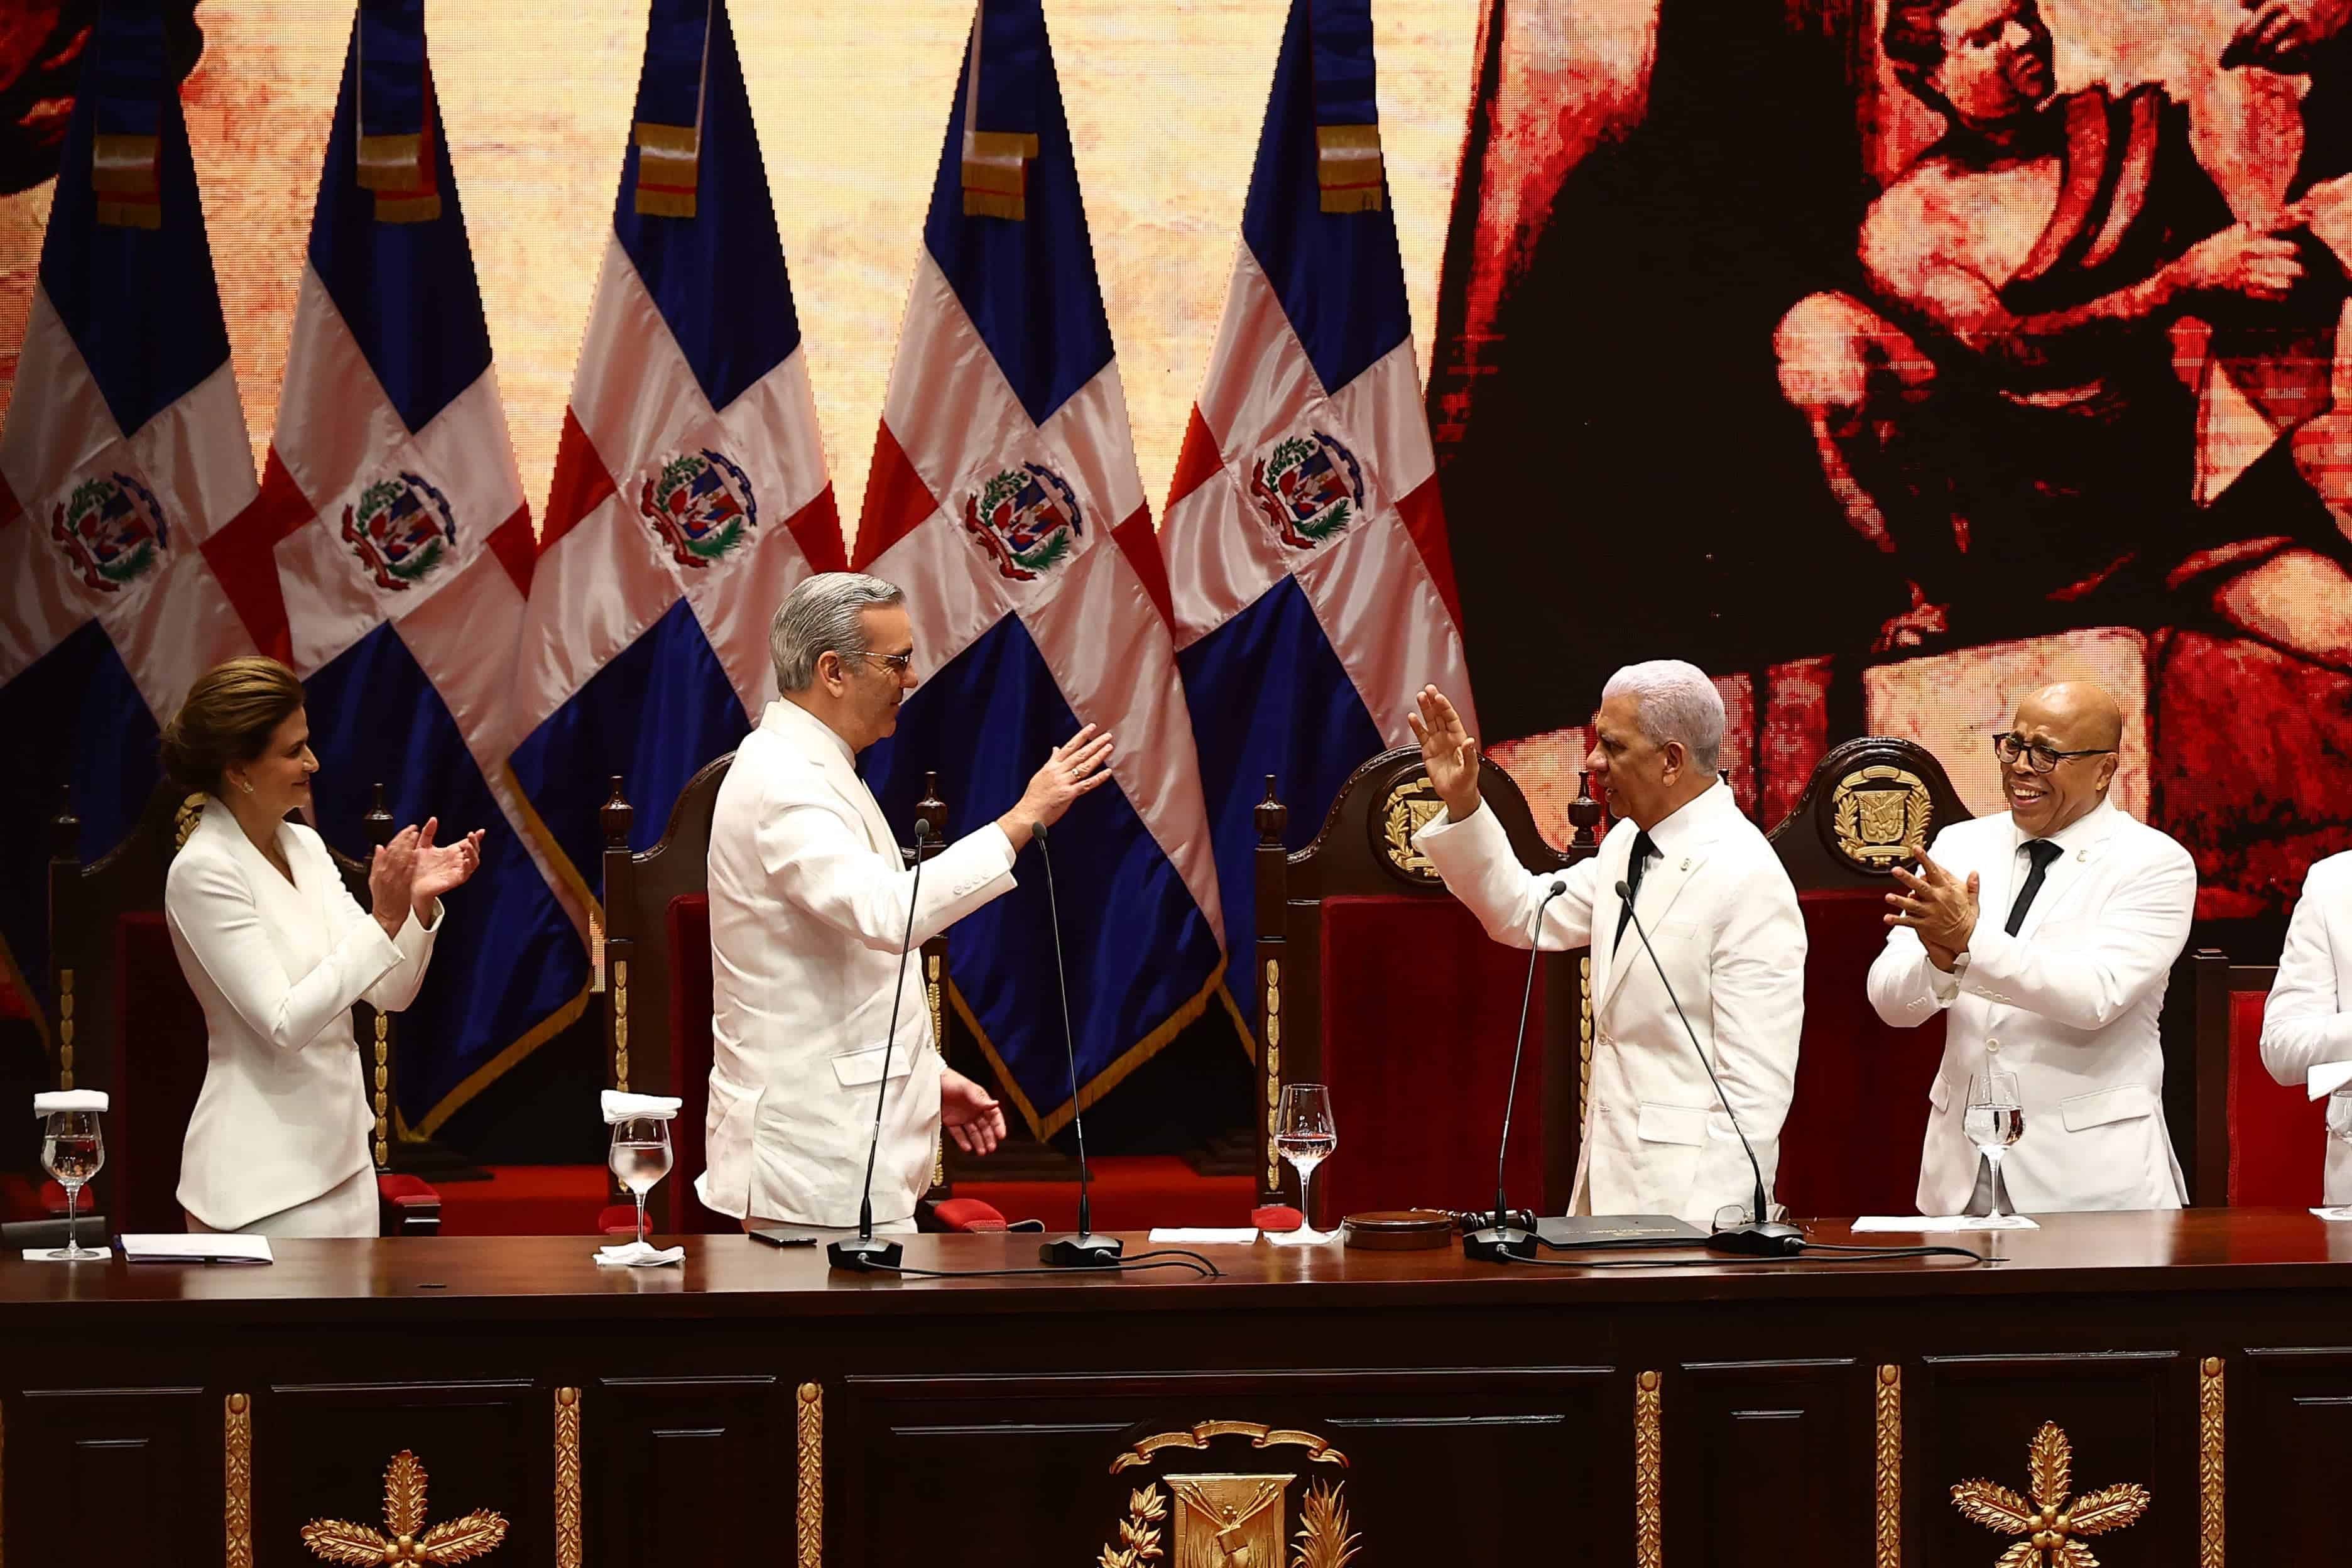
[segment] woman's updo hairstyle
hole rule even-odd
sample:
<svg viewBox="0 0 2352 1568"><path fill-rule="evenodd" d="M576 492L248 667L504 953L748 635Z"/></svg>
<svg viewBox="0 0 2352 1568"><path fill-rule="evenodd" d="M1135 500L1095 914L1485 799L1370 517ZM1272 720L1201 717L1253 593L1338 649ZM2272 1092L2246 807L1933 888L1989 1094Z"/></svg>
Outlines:
<svg viewBox="0 0 2352 1568"><path fill-rule="evenodd" d="M291 670L273 658L255 656L235 658L214 667L196 679L175 716L163 727L158 742L162 767L174 786L191 793L222 795L225 770L233 763L249 762L260 756L278 725L304 705L304 690Z"/></svg>

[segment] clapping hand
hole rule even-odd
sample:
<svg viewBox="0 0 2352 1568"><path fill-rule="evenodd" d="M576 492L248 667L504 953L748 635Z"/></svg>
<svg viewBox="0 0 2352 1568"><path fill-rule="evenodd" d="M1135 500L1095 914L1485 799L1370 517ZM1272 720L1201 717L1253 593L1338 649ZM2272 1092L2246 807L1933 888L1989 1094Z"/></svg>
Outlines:
<svg viewBox="0 0 2352 1568"><path fill-rule="evenodd" d="M479 866L479 847L485 833L478 828L453 844L442 847L434 842L438 822L436 817L428 819L422 828L407 830L415 835L411 902L420 924L430 925L437 914L438 897L466 882Z"/></svg>
<svg viewBox="0 0 2352 1568"><path fill-rule="evenodd" d="M413 826L403 830L373 852L368 871L373 916L389 935L396 937L407 918L412 903L418 829Z"/></svg>
<svg viewBox="0 0 2352 1568"><path fill-rule="evenodd" d="M1907 891L1885 895L1894 911L1882 918L1887 925L1913 928L1937 967L1949 973L1960 953L1969 950L1979 916L1979 875L1972 870L1963 882L1921 852L1918 873L1897 866L1892 874Z"/></svg>
<svg viewBox="0 0 2352 1568"><path fill-rule="evenodd" d="M1412 732L1421 745L1424 764L1433 787L1445 803L1450 819L1460 822L1476 810L1478 803L1478 741L1468 734L1460 715L1449 700L1432 684L1416 695L1416 710L1406 715Z"/></svg>

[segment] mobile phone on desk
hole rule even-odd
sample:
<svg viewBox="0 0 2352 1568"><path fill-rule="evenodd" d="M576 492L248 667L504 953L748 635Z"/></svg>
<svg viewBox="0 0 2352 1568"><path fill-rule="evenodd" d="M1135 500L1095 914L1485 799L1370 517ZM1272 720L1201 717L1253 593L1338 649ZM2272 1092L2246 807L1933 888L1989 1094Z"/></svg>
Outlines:
<svg viewBox="0 0 2352 1568"><path fill-rule="evenodd" d="M763 1226L750 1229L746 1234L754 1239L780 1248L814 1247L818 1238L812 1235L793 1232L780 1227Z"/></svg>

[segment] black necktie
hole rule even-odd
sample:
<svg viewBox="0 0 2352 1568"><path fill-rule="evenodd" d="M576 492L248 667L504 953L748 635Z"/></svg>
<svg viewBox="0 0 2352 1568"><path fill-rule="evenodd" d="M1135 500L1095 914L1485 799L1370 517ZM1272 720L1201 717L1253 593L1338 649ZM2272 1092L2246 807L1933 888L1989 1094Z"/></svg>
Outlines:
<svg viewBox="0 0 2352 1568"><path fill-rule="evenodd" d="M1622 907L1616 931L1616 940L1620 942L1633 911L1633 904L1643 880L1647 860L1661 853L1645 830L1638 832L1633 844L1627 879L1628 896Z"/></svg>
<svg viewBox="0 0 2352 1568"><path fill-rule="evenodd" d="M2048 839L2032 839L2021 846L2032 860L2032 868L2013 903L2006 923L2006 932L2012 936L2017 934L2031 906L2044 882L2048 867L2063 854L2061 846Z"/></svg>

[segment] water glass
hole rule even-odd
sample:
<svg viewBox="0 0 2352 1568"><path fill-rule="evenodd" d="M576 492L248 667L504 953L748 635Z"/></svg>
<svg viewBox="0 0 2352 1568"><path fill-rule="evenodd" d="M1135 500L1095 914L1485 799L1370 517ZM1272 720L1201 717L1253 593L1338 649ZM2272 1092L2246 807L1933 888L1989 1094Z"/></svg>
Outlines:
<svg viewBox="0 0 2352 1568"><path fill-rule="evenodd" d="M2011 1073L1990 1068L1970 1077L1964 1119L1964 1131L1987 1160L1991 1174L1990 1219L2013 1217L2002 1201L2005 1191L2001 1177L2001 1164L2006 1150L2022 1136L2024 1118L2017 1076Z"/></svg>
<svg viewBox="0 0 2352 1568"><path fill-rule="evenodd" d="M636 1206L635 1239L640 1245L646 1241L646 1199L648 1192L671 1170L673 1155L667 1118L625 1117L613 1123L609 1164L618 1181L634 1194Z"/></svg>
<svg viewBox="0 0 2352 1568"><path fill-rule="evenodd" d="M1276 1118L1275 1141L1278 1153L1298 1173L1302 1228L1297 1238L1302 1241L1327 1241L1329 1234L1313 1228L1309 1191L1313 1170L1336 1151L1337 1135L1327 1087L1319 1084L1302 1083L1285 1086Z"/></svg>
<svg viewBox="0 0 2352 1568"><path fill-rule="evenodd" d="M55 1259L69 1261L101 1260L110 1256L107 1250L80 1247L78 1237L78 1202L80 1190L104 1164L104 1147L98 1112L89 1110L50 1111L46 1119L42 1154L42 1165L67 1191L69 1243L51 1255Z"/></svg>

